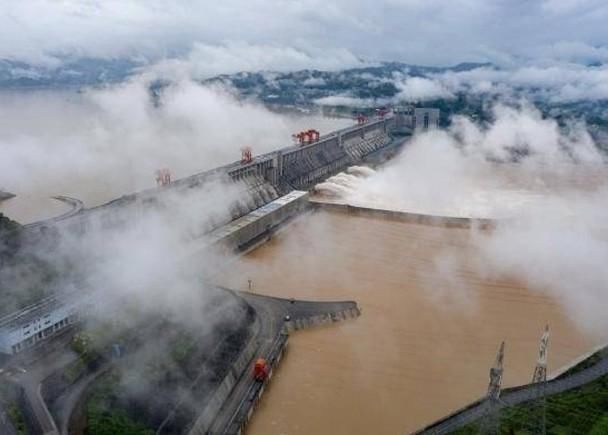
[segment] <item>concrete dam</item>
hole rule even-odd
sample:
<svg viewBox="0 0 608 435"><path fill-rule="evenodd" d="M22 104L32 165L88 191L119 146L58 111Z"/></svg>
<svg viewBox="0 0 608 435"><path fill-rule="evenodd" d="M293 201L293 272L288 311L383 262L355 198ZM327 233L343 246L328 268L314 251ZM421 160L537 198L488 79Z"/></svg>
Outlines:
<svg viewBox="0 0 608 435"><path fill-rule="evenodd" d="M166 198L200 192L200 198L225 185L236 192L236 200L231 203L228 214L213 217L195 237L206 237L213 244L226 244L232 249L241 249L308 206L307 195L288 195L292 192L310 189L316 184L354 164L367 160L382 159L395 153L415 128L414 115L399 113L329 133L312 143L289 146L266 154L255 156L248 162L238 161L173 181L166 185L123 196L101 205L87 208L77 199L62 196L57 199L71 205L71 210L56 217L23 226L24 234L34 242L58 231L76 236L84 234L90 229L119 229L147 210L162 207ZM47 309L70 296L52 296L0 320L0 352L15 353L46 338L47 334L29 337L15 332L31 318L45 317ZM62 326L75 317L76 308L70 308L69 312ZM429 113L436 113L436 109L415 109L418 116ZM193 252L200 248L194 245Z"/></svg>
<svg viewBox="0 0 608 435"><path fill-rule="evenodd" d="M248 162L244 163L239 161L173 181L168 185L125 195L109 202L95 207L85 208L80 204L64 215L27 225L33 233L48 227L56 226L78 233L86 232L87 227L96 224L107 229L128 221L138 209L156 205L166 196L184 193L219 184L227 184L237 188L239 200L230 207L230 215L214 222L206 230L210 231L247 214L294 190L307 190L326 178L362 161L394 154L405 139L403 132L410 135L414 129L413 116L395 115L336 131L321 137L314 143L289 146L266 154L255 156ZM400 139L395 139L393 135L397 131L401 132ZM69 198L73 203L79 200Z"/></svg>

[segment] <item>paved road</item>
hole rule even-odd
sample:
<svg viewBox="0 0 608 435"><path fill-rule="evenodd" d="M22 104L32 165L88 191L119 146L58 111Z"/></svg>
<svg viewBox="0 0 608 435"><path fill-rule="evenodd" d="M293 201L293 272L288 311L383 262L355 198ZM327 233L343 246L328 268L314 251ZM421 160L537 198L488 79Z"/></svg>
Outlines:
<svg viewBox="0 0 608 435"><path fill-rule="evenodd" d="M28 372L17 375L16 380L23 389L26 401L32 417L36 419L41 432L46 435L58 435L59 433L54 420L41 394L41 387L44 380L54 372L77 359L77 355L71 353L66 353L64 349L60 348L54 350L35 362L32 366L27 366Z"/></svg>
<svg viewBox="0 0 608 435"><path fill-rule="evenodd" d="M58 431L54 421L41 395L41 382L55 371L76 359L76 355L72 353L66 353L64 348L66 340L72 335L67 333L57 337L53 342L45 343L39 350L45 353L37 354L20 355L12 361L25 368L23 372L19 371L10 376L10 381L21 387L24 397L24 403L26 407L26 415L31 419L30 423L37 428L36 434L40 433L46 435L58 435Z"/></svg>
<svg viewBox="0 0 608 435"><path fill-rule="evenodd" d="M51 224L68 218L73 216L79 213L83 210L84 206L83 202L81 200L74 198L60 195L52 197L54 199L65 203L69 205L71 209L64 213L58 216L24 225L24 227L29 228L33 228L37 227Z"/></svg>
<svg viewBox="0 0 608 435"><path fill-rule="evenodd" d="M531 384L519 387L509 388L502 391L499 406L500 408L509 407L541 397L544 388L547 396L561 393L584 385L603 376L608 374L608 358L604 358L595 365L573 375L549 381L545 384ZM484 416L489 405L485 400L479 400L456 412L416 432L417 435L443 434L447 434L475 421Z"/></svg>
<svg viewBox="0 0 608 435"><path fill-rule="evenodd" d="M75 384L71 385L67 392L59 397L53 407L56 417L55 421L61 435L68 435L70 419L76 407L82 399L82 396L91 384L100 376L108 372L111 368L111 364L107 363L94 372L89 374L78 380Z"/></svg>
<svg viewBox="0 0 608 435"><path fill-rule="evenodd" d="M27 377L19 383L22 386L29 413L36 421L40 433L46 435L59 435L56 425L41 395L40 384L41 379L34 379Z"/></svg>

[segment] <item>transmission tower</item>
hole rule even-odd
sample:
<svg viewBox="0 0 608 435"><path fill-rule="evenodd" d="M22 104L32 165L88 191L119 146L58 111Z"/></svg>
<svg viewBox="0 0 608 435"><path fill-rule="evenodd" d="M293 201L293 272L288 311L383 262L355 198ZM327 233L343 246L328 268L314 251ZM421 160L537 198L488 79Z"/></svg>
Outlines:
<svg viewBox="0 0 608 435"><path fill-rule="evenodd" d="M547 358L549 335L549 328L547 324L539 344L539 355L532 378L532 383L537 385L536 394L536 398L531 401L528 406L529 416L529 430L533 433L546 435L546 394L547 372Z"/></svg>
<svg viewBox="0 0 608 435"><path fill-rule="evenodd" d="M500 404L499 400L502 382L503 372L504 350L505 344L504 340L500 346L494 365L490 368L489 375L489 383L485 403L486 408L482 419L479 426L480 432L482 434L500 434L500 427L499 412Z"/></svg>
<svg viewBox="0 0 608 435"><path fill-rule="evenodd" d="M539 356L535 368L532 380L532 383L546 382L547 378L547 354L549 335L549 328L548 323L545 328L544 332L541 338L539 348Z"/></svg>
<svg viewBox="0 0 608 435"><path fill-rule="evenodd" d="M495 362L494 366L490 368L490 376L488 390L487 394L488 398L497 400L499 399L503 373L504 350L505 342L503 341L499 349Z"/></svg>

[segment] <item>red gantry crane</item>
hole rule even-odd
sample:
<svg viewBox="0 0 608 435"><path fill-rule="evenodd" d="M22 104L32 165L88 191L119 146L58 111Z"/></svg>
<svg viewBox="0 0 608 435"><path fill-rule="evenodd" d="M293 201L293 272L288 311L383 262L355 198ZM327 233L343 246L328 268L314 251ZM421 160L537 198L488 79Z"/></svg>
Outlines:
<svg viewBox="0 0 608 435"><path fill-rule="evenodd" d="M158 186L165 186L171 183L171 173L169 169L165 168L161 168L156 171L156 181Z"/></svg>
<svg viewBox="0 0 608 435"><path fill-rule="evenodd" d="M368 119L367 116L361 113L360 113L356 116L357 124L361 125L366 123Z"/></svg>
<svg viewBox="0 0 608 435"><path fill-rule="evenodd" d="M251 147L247 146L246 146L242 148L241 149L241 153L242 155L241 160L241 164L244 164L251 163L253 159L252 158L252 151Z"/></svg>
<svg viewBox="0 0 608 435"><path fill-rule="evenodd" d="M308 130L302 131L296 134L293 134L292 137L295 143L297 143L301 145L308 144L316 142L320 139L320 132L314 129L310 129Z"/></svg>

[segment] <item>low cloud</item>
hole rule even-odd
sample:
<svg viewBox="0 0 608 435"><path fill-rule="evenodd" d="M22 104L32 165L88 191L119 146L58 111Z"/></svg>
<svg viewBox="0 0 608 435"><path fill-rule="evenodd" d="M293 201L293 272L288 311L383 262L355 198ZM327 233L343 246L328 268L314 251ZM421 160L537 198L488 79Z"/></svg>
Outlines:
<svg viewBox="0 0 608 435"><path fill-rule="evenodd" d="M331 71L367 65L347 49L318 49L314 48L300 49L291 46L256 44L235 41L217 45L196 43L185 58L162 61L152 67L154 71L164 73L169 72L172 76L177 72L183 75L198 79L207 78L223 74L229 74L241 72L273 71L280 72L313 69Z"/></svg>
<svg viewBox="0 0 608 435"><path fill-rule="evenodd" d="M484 127L458 116L448 130L438 130L414 136L397 158L375 173L365 178L345 174L321 187L351 204L446 216L500 218L496 229L488 232L470 231L475 257L462 260L461 253L447 247L435 260L436 280L446 279L456 291L447 296L435 291L433 295L470 309L476 305L469 288L460 285L458 273L464 260L482 277L526 284L532 291L550 296L561 303L569 316L582 330L601 339L606 339L607 321L602 309L608 302L608 275L603 265L608 258L608 234L606 204L608 197L606 158L598 149L582 124L573 124L567 129L560 129L555 121L543 118L533 106L525 104L518 106L497 105L494 109L494 121Z"/></svg>
<svg viewBox="0 0 608 435"><path fill-rule="evenodd" d="M453 98L454 96L441 82L426 78L420 77L408 77L403 80L399 80L394 83L399 90L399 92L394 99L397 101L405 101L410 102L423 101L444 98Z"/></svg>
<svg viewBox="0 0 608 435"><path fill-rule="evenodd" d="M62 194L82 198L88 206L155 185L155 170L168 167L176 179L240 159L240 149L246 145L251 146L255 155L291 144L291 134L304 128L316 128L323 133L353 122L349 120L331 120L316 116L303 117L277 114L252 101L240 101L228 88L201 85L188 79L179 80L160 90L157 96L152 95L149 87L153 77L139 76L128 82L102 89L90 89L80 93L56 92L5 93L0 103L0 146L3 152L0 167L2 187L19 195L38 193L41 197Z"/></svg>
<svg viewBox="0 0 608 435"><path fill-rule="evenodd" d="M372 107L376 106L380 104L385 104L391 101L390 99L382 99L360 98L347 95L334 95L315 99L314 103L321 106L343 106L356 108L357 107Z"/></svg>
<svg viewBox="0 0 608 435"><path fill-rule="evenodd" d="M140 58L154 62L163 59L190 57L198 64L198 73L230 72L221 68L266 68L279 62L299 68L305 60L319 67L335 68L341 62L343 67L360 58L372 60L397 60L415 64L445 65L468 61L507 62L511 59L532 59L549 43L571 43L599 48L606 43L604 30L608 9L603 1L559 1L531 2L516 0L506 3L490 3L481 0L431 1L422 2L389 0L373 4L360 0L350 0L285 2L280 0L225 0L211 9L207 4L186 1L150 2L141 0L69 1L33 0L27 3L11 2L4 4L0 25L3 30L0 57L51 66L67 56L114 58ZM586 60L596 57L597 53L579 53L576 59ZM239 58L243 46L248 47L243 60Z"/></svg>
<svg viewBox="0 0 608 435"><path fill-rule="evenodd" d="M445 89L449 92L463 92L477 94L487 94L505 96L519 95L530 99L547 101L553 103L564 103L582 101L608 100L608 65L588 66L569 63L552 63L548 65L535 65L523 66L507 69L498 69L485 67L462 72L448 72L429 76L429 80L433 81L436 88Z"/></svg>
<svg viewBox="0 0 608 435"><path fill-rule="evenodd" d="M493 234L480 236L475 240L481 257L478 267L483 273L492 277L516 279L525 282L535 291L549 295L562 303L571 319L584 331L605 340L608 321L602 309L608 302L608 273L604 265L608 257L608 229L605 224L608 216L603 206L608 199L608 186L594 191L565 194L521 210L516 220L499 224Z"/></svg>

